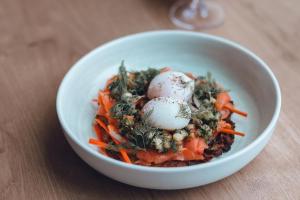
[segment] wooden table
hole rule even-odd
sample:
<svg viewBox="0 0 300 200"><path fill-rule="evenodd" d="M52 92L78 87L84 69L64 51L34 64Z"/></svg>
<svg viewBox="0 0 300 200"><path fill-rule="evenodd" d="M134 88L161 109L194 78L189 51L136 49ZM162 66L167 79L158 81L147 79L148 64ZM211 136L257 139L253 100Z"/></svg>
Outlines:
<svg viewBox="0 0 300 200"><path fill-rule="evenodd" d="M268 63L279 80L282 89L283 103L281 115L275 133L270 142L259 156L247 166L237 173L221 181L198 188L174 191L159 191L136 188L116 182L99 174L82 161L73 151L67 143L62 133L55 110L55 101L57 89L64 75L73 63L83 55L100 44L120 36L143 31L174 28L168 19L167 12L173 1L165 0L36 0L0 0L0 152L0 199L131 199L300 199L300 122L299 118L300 88L300 0L294 0L233 0L219 1L226 11L226 23L219 28L205 32L226 37L240 43L254 51Z"/></svg>

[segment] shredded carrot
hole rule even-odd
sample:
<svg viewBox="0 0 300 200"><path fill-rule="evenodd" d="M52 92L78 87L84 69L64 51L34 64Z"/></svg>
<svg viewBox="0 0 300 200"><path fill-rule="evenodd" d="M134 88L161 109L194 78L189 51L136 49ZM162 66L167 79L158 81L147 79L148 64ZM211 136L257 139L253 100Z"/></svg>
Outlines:
<svg viewBox="0 0 300 200"><path fill-rule="evenodd" d="M114 103L114 101L110 98L108 94L110 94L105 92L100 92L99 95L100 100L101 98L102 105L103 105L106 112L109 112L112 107L113 107Z"/></svg>
<svg viewBox="0 0 300 200"><path fill-rule="evenodd" d="M92 139L89 139L89 143L92 144L99 146L100 148L104 148L104 149L108 148L108 144L105 143L101 141L94 139L90 138Z"/></svg>
<svg viewBox="0 0 300 200"><path fill-rule="evenodd" d="M109 130L105 123L100 120L101 119L96 118L95 120L97 123L98 125L99 123L99 127L100 126L107 132L109 132Z"/></svg>
<svg viewBox="0 0 300 200"><path fill-rule="evenodd" d="M91 144L96 145L102 149L104 149L108 148L108 144L105 143L97 140L95 139L90 139L89 142ZM123 157L124 161L128 163L131 163L131 161L125 149L120 149L120 152Z"/></svg>
<svg viewBox="0 0 300 200"><path fill-rule="evenodd" d="M117 130L117 128L111 125L108 125L109 134L112 139L116 144L120 144L120 143L125 141L125 140L122 136L118 134L116 130ZM132 163L125 149L120 149L120 152L125 162L130 163Z"/></svg>
<svg viewBox="0 0 300 200"><path fill-rule="evenodd" d="M186 75L190 78L194 80L198 79L190 72L184 74Z"/></svg>
<svg viewBox="0 0 300 200"><path fill-rule="evenodd" d="M103 136L103 134L97 124L94 124L93 129L94 127L94 131L96 134L98 139L101 140L102 140Z"/></svg>
<svg viewBox="0 0 300 200"><path fill-rule="evenodd" d="M112 125L109 125L107 126L109 131L108 132L113 141L117 144L124 143L122 142L126 142L126 140L118 133L116 132L118 132L116 127Z"/></svg>
<svg viewBox="0 0 300 200"><path fill-rule="evenodd" d="M100 115L105 116L107 112L106 111L104 107L102 99L102 95L99 94L101 93L99 93L97 101L99 106L98 105L98 109L97 114Z"/></svg>
<svg viewBox="0 0 300 200"><path fill-rule="evenodd" d="M126 163L132 163L125 149L120 149L120 152L123 158Z"/></svg>
<svg viewBox="0 0 300 200"><path fill-rule="evenodd" d="M103 99L102 101L103 95L106 95L110 93L106 91L100 91L98 97L98 103L99 105L103 105Z"/></svg>
<svg viewBox="0 0 300 200"><path fill-rule="evenodd" d="M93 127L94 127L94 130L97 136L98 140L102 142L103 138L103 134L101 130L100 129L96 123ZM99 150L102 154L107 155L106 150L105 152L105 148L100 148Z"/></svg>
<svg viewBox="0 0 300 200"><path fill-rule="evenodd" d="M219 131L219 132L223 132L224 133L237 135L241 136L245 136L245 134L244 133L235 131L231 129L221 128Z"/></svg>
<svg viewBox="0 0 300 200"><path fill-rule="evenodd" d="M101 106L98 106L98 109L97 114L102 116L106 116L107 114L103 106L99 105Z"/></svg>
<svg viewBox="0 0 300 200"><path fill-rule="evenodd" d="M161 69L160 72L161 73L173 70L169 67L165 67Z"/></svg>
<svg viewBox="0 0 300 200"><path fill-rule="evenodd" d="M242 116L247 117L248 114L245 112L239 110L233 107L228 105L224 105L224 109L225 108L229 110L234 113L238 114Z"/></svg>
<svg viewBox="0 0 300 200"><path fill-rule="evenodd" d="M217 129L219 130L223 128L231 129L232 128L231 124L230 124L223 120L222 120L218 122L218 126Z"/></svg>
<svg viewBox="0 0 300 200"><path fill-rule="evenodd" d="M223 108L225 104L229 103L231 100L231 98L227 92L220 92L217 96L216 103L215 101L215 106L218 111L222 110L222 108Z"/></svg>

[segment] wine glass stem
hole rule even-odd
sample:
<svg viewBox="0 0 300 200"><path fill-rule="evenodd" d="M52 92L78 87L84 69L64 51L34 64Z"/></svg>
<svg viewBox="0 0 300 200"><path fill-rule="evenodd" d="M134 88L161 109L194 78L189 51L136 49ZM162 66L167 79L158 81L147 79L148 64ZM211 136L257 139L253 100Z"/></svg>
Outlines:
<svg viewBox="0 0 300 200"><path fill-rule="evenodd" d="M190 9L195 13L199 13L201 17L206 18L208 15L208 11L207 7L205 3L205 0L192 0L191 4L190 5Z"/></svg>

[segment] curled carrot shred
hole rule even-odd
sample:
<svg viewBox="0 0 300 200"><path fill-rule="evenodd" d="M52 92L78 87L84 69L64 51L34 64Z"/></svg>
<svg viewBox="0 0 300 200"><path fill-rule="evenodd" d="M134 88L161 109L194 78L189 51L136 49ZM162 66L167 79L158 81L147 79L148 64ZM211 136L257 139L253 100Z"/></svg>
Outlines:
<svg viewBox="0 0 300 200"><path fill-rule="evenodd" d="M173 70L169 67L165 67L161 69L160 72L161 73Z"/></svg>
<svg viewBox="0 0 300 200"><path fill-rule="evenodd" d="M119 144L126 141L122 136L117 133L117 128L112 125L108 125L108 130L109 130L108 132L113 141L117 144ZM124 161L128 163L132 163L125 149L120 149L120 152L122 156Z"/></svg>
<svg viewBox="0 0 300 200"><path fill-rule="evenodd" d="M108 113L115 103L110 97L108 93L100 91L102 92L99 93L99 97L101 100L99 101L103 103L102 104L106 112L107 113Z"/></svg>
<svg viewBox="0 0 300 200"><path fill-rule="evenodd" d="M94 139L90 138L92 139L89 139L89 143L92 144L99 146L99 147L104 149L108 148L108 144L105 143L101 141Z"/></svg>
<svg viewBox="0 0 300 200"><path fill-rule="evenodd" d="M216 109L224 114L222 116L223 119L227 117L228 116L228 112L226 112L226 109L230 111L231 112L238 114L242 116L247 117L248 114L245 112L239 110L235 108L234 107L231 102L231 98L227 92L222 92L218 94L217 97L215 104Z"/></svg>
<svg viewBox="0 0 300 200"><path fill-rule="evenodd" d="M101 127L107 132L109 132L109 130L105 123L103 122L99 119L95 119L96 123Z"/></svg>
<svg viewBox="0 0 300 200"><path fill-rule="evenodd" d="M192 79L194 80L198 79L190 72L184 74L187 74L185 75Z"/></svg>
<svg viewBox="0 0 300 200"><path fill-rule="evenodd" d="M238 114L242 116L247 117L248 114L245 112L239 110L233 107L231 103L231 106L227 104L223 106L225 107L224 108L229 110L234 113Z"/></svg>
<svg viewBox="0 0 300 200"><path fill-rule="evenodd" d="M102 142L103 138L103 134L101 130L100 129L96 123L93 127L94 127L94 130L97 136L97 138L100 139L98 140ZM99 151L105 155L107 155L106 150L105 152L105 148L102 148L100 147Z"/></svg>
<svg viewBox="0 0 300 200"><path fill-rule="evenodd" d="M221 131L220 132L226 133L229 134L237 135L241 136L245 136L245 134L244 133L235 131L231 129L223 128L219 130Z"/></svg>

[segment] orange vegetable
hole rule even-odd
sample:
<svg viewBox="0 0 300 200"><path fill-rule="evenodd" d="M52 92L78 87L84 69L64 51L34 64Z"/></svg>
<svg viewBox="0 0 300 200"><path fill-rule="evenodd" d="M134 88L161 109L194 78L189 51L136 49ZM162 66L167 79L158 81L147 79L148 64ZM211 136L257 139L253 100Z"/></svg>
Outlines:
<svg viewBox="0 0 300 200"><path fill-rule="evenodd" d="M218 122L218 126L217 129L218 131L223 128L226 128L231 129L232 128L231 124L228 123L222 120Z"/></svg>
<svg viewBox="0 0 300 200"><path fill-rule="evenodd" d="M180 151L175 153L172 151L170 151L166 153L160 153L153 151L138 151L136 155L141 161L149 163L159 164L167 161L176 160L183 161L200 160L204 159L203 155L204 149L208 147L204 140L205 139L203 139L199 137L195 137L195 138L188 139L184 144L184 148Z"/></svg>
<svg viewBox="0 0 300 200"><path fill-rule="evenodd" d="M223 132L224 133L237 135L241 136L245 136L245 134L241 132L233 131L235 130L225 128L221 128L219 131L219 132Z"/></svg>
<svg viewBox="0 0 300 200"><path fill-rule="evenodd" d="M131 164L132 163L125 149L120 149L120 152L123 158L126 163L130 163Z"/></svg>
<svg viewBox="0 0 300 200"><path fill-rule="evenodd" d="M109 114L110 109L112 108L115 103L114 100L111 99L109 95L109 93L103 92L101 90L99 94L100 102L102 102L102 104L107 114L108 112Z"/></svg>
<svg viewBox="0 0 300 200"><path fill-rule="evenodd" d="M90 138L92 139L89 139L89 143L92 144L99 146L100 148L104 148L104 149L108 148L108 144L105 143L101 141L94 139Z"/></svg>
<svg viewBox="0 0 300 200"><path fill-rule="evenodd" d="M161 73L173 70L169 67L165 67L161 69L160 72Z"/></svg>
<svg viewBox="0 0 300 200"><path fill-rule="evenodd" d="M138 159L139 159L147 163L150 163L159 164L167 161L170 160L175 157L175 153L171 151L170 151L166 153L160 153L150 150L148 151L138 151L136 155Z"/></svg>
<svg viewBox="0 0 300 200"><path fill-rule="evenodd" d="M108 125L108 130L109 130L108 132L113 141L117 144L118 144L122 143L126 141L122 136L117 133L117 128L111 125ZM120 149L120 152L125 162L130 163L132 163L125 149Z"/></svg>
<svg viewBox="0 0 300 200"><path fill-rule="evenodd" d="M234 108L232 104L228 104L224 105L224 108L229 110L234 113L241 115L245 117L247 117L248 114L247 113Z"/></svg>
<svg viewBox="0 0 300 200"><path fill-rule="evenodd" d="M231 113L231 111L227 109L223 109L219 111L221 115L221 118L222 120L228 118Z"/></svg>
<svg viewBox="0 0 300 200"><path fill-rule="evenodd" d="M118 144L126 142L126 141L118 132L117 128L112 125L108 125L108 130L109 130L108 132L113 141L117 144Z"/></svg>
<svg viewBox="0 0 300 200"><path fill-rule="evenodd" d="M247 113L239 110L235 108L234 107L230 101L231 101L231 98L227 92L222 92L218 94L217 97L215 104L217 110L221 112L222 116L222 120L223 119L227 118L230 113L229 113L225 110L229 110L231 112L247 117Z"/></svg>
<svg viewBox="0 0 300 200"><path fill-rule="evenodd" d="M95 120L98 125L99 123L99 126L103 128L106 132L109 132L109 130L105 123L101 121L101 120L96 118Z"/></svg>
<svg viewBox="0 0 300 200"><path fill-rule="evenodd" d="M192 151L188 149L184 148L183 147L181 154L180 154L176 156L175 160L187 161L196 160L203 160L204 158L203 154L199 154Z"/></svg>
<svg viewBox="0 0 300 200"><path fill-rule="evenodd" d="M225 104L230 103L231 99L228 93L226 92L222 92L218 94L217 97L215 104L217 110L220 111L222 110Z"/></svg>
<svg viewBox="0 0 300 200"><path fill-rule="evenodd" d="M199 137L196 137L192 138L188 138L187 141L186 140L183 146L185 146L183 147L197 154L203 154L205 148L206 149L208 147L207 144L206 144L204 139Z"/></svg>
<svg viewBox="0 0 300 200"><path fill-rule="evenodd" d="M103 136L103 134L101 130L100 129L97 124L94 124L93 129L94 127L94 132L95 132L98 139L101 140L102 140Z"/></svg>
<svg viewBox="0 0 300 200"><path fill-rule="evenodd" d="M190 78L194 80L198 79L190 72L184 74L186 75Z"/></svg>
<svg viewBox="0 0 300 200"><path fill-rule="evenodd" d="M94 130L97 136L98 140L100 140L102 143L103 139L103 134L101 130L100 129L96 123L93 127L94 127ZM105 150L105 148L100 148L99 151L105 155L107 155L107 154Z"/></svg>

